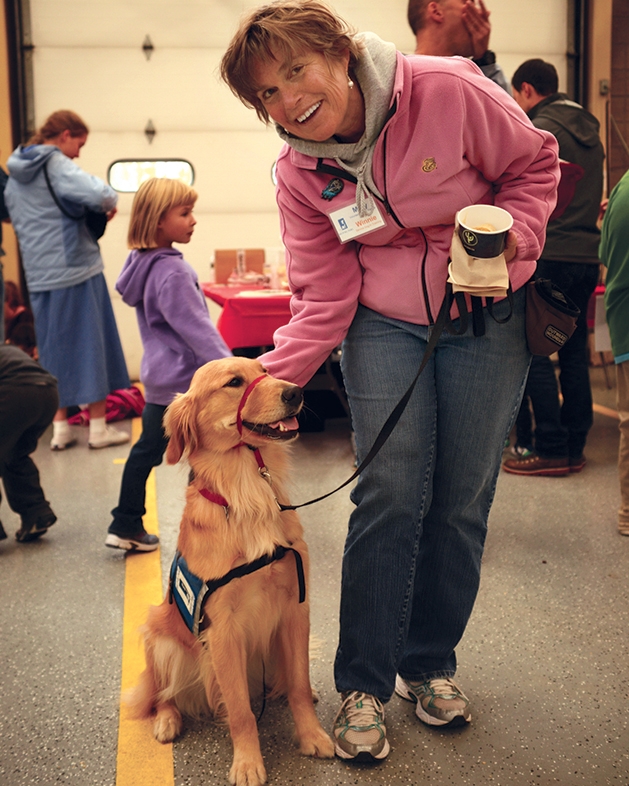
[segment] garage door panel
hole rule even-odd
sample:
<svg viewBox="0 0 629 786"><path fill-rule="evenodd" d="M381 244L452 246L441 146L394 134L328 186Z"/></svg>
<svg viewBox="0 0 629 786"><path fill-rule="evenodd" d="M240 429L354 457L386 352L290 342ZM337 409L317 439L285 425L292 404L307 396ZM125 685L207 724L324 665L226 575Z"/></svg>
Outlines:
<svg viewBox="0 0 629 786"><path fill-rule="evenodd" d="M243 106L219 78L217 70L220 58L219 50L165 50L147 62L141 53L129 49L37 48L34 57L38 120L42 120L57 108L71 106L80 114L89 114L90 125L101 130L112 130L144 128L149 117L160 130L246 129L258 126L259 122L254 112ZM60 78L60 74L72 74L72 79Z"/></svg>
<svg viewBox="0 0 629 786"><path fill-rule="evenodd" d="M33 34L37 46L131 46L140 49L145 36L149 33L156 52L162 47L200 47L225 46L236 28L239 15L245 8L259 5L259 2L242 2L237 0L186 0L182 3L171 0L109 0L105 3L100 0L30 0Z"/></svg>
<svg viewBox="0 0 629 786"><path fill-rule="evenodd" d="M256 132L157 133L152 145L148 143L143 133L105 133L93 131L77 162L86 171L105 179L110 165L115 159L143 159L180 158L191 162L195 172L195 187L199 192L199 207L219 213L235 211L252 212L275 210L275 191L271 178L271 170L282 144L274 131L261 125Z"/></svg>

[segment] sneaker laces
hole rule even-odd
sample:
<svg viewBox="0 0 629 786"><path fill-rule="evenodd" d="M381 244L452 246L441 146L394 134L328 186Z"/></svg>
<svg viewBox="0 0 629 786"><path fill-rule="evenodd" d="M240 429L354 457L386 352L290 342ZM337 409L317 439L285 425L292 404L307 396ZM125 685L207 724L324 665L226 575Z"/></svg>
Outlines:
<svg viewBox="0 0 629 786"><path fill-rule="evenodd" d="M455 697L462 694L455 682L450 678L435 678L429 681L430 687L435 695L439 695L445 697L449 695L454 698Z"/></svg>
<svg viewBox="0 0 629 786"><path fill-rule="evenodd" d="M384 715L384 708L382 703L376 697L369 694L353 691L347 696L342 705L342 709L347 715L348 721L350 725L359 727L372 725L376 714L380 716L377 720L383 719Z"/></svg>

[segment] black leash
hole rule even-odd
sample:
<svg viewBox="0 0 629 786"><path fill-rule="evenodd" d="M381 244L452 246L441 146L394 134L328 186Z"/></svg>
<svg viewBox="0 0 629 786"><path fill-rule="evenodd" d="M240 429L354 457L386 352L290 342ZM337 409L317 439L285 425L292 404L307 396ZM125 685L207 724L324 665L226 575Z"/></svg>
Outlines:
<svg viewBox="0 0 629 786"><path fill-rule="evenodd" d="M357 478L376 456L394 429L409 401L420 375L425 368L445 328L451 335L463 335L468 329L468 312L464 292L453 293L452 284L447 282L445 296L417 373L406 392L391 413L377 436L371 449L352 475L334 490L309 501L296 505L284 505L278 502L281 511L294 510L319 502L340 490ZM485 334L484 316L482 310L482 298L472 295L472 318L474 335L478 337ZM496 318L493 313L493 298L486 297L487 309L490 316L500 325L506 322L512 317L514 304L512 288L508 287L507 296L510 306L510 313L503 319ZM455 329L450 318L450 311L454 300L459 312L459 330Z"/></svg>
<svg viewBox="0 0 629 786"><path fill-rule="evenodd" d="M420 376L427 364L433 352L444 329L456 334L463 334L467 328L467 309L463 300L463 312L458 297L454 296L459 307L461 323L458 331L454 330L449 314L453 298L451 284L446 284L446 293L417 373L407 390L387 419L376 438L374 443L367 455L351 476L334 490L316 498L297 505L284 505L278 502L281 511L293 510L313 504L330 496L343 488L357 478L376 456L394 429L408 403Z"/></svg>

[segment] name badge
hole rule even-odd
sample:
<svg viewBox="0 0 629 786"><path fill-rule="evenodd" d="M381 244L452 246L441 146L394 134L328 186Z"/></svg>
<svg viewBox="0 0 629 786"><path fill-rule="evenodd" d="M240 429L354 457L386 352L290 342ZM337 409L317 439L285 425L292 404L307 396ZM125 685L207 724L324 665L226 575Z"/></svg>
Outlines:
<svg viewBox="0 0 629 786"><path fill-rule="evenodd" d="M329 213L329 217L341 243L345 243L356 238L373 231L386 225L385 221L382 217L374 200L370 199L370 205L373 209L370 214L360 217L357 204L348 205L333 212Z"/></svg>

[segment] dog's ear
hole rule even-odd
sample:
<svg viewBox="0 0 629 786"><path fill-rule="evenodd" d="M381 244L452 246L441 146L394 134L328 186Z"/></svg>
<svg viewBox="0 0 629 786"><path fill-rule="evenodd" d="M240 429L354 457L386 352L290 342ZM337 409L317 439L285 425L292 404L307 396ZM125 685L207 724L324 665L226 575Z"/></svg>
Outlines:
<svg viewBox="0 0 629 786"><path fill-rule="evenodd" d="M169 440L166 452L166 459L168 464L177 464L184 455L188 455L197 448L197 438L194 413L196 409L192 397L188 394L178 394L166 410L164 417L164 429Z"/></svg>

